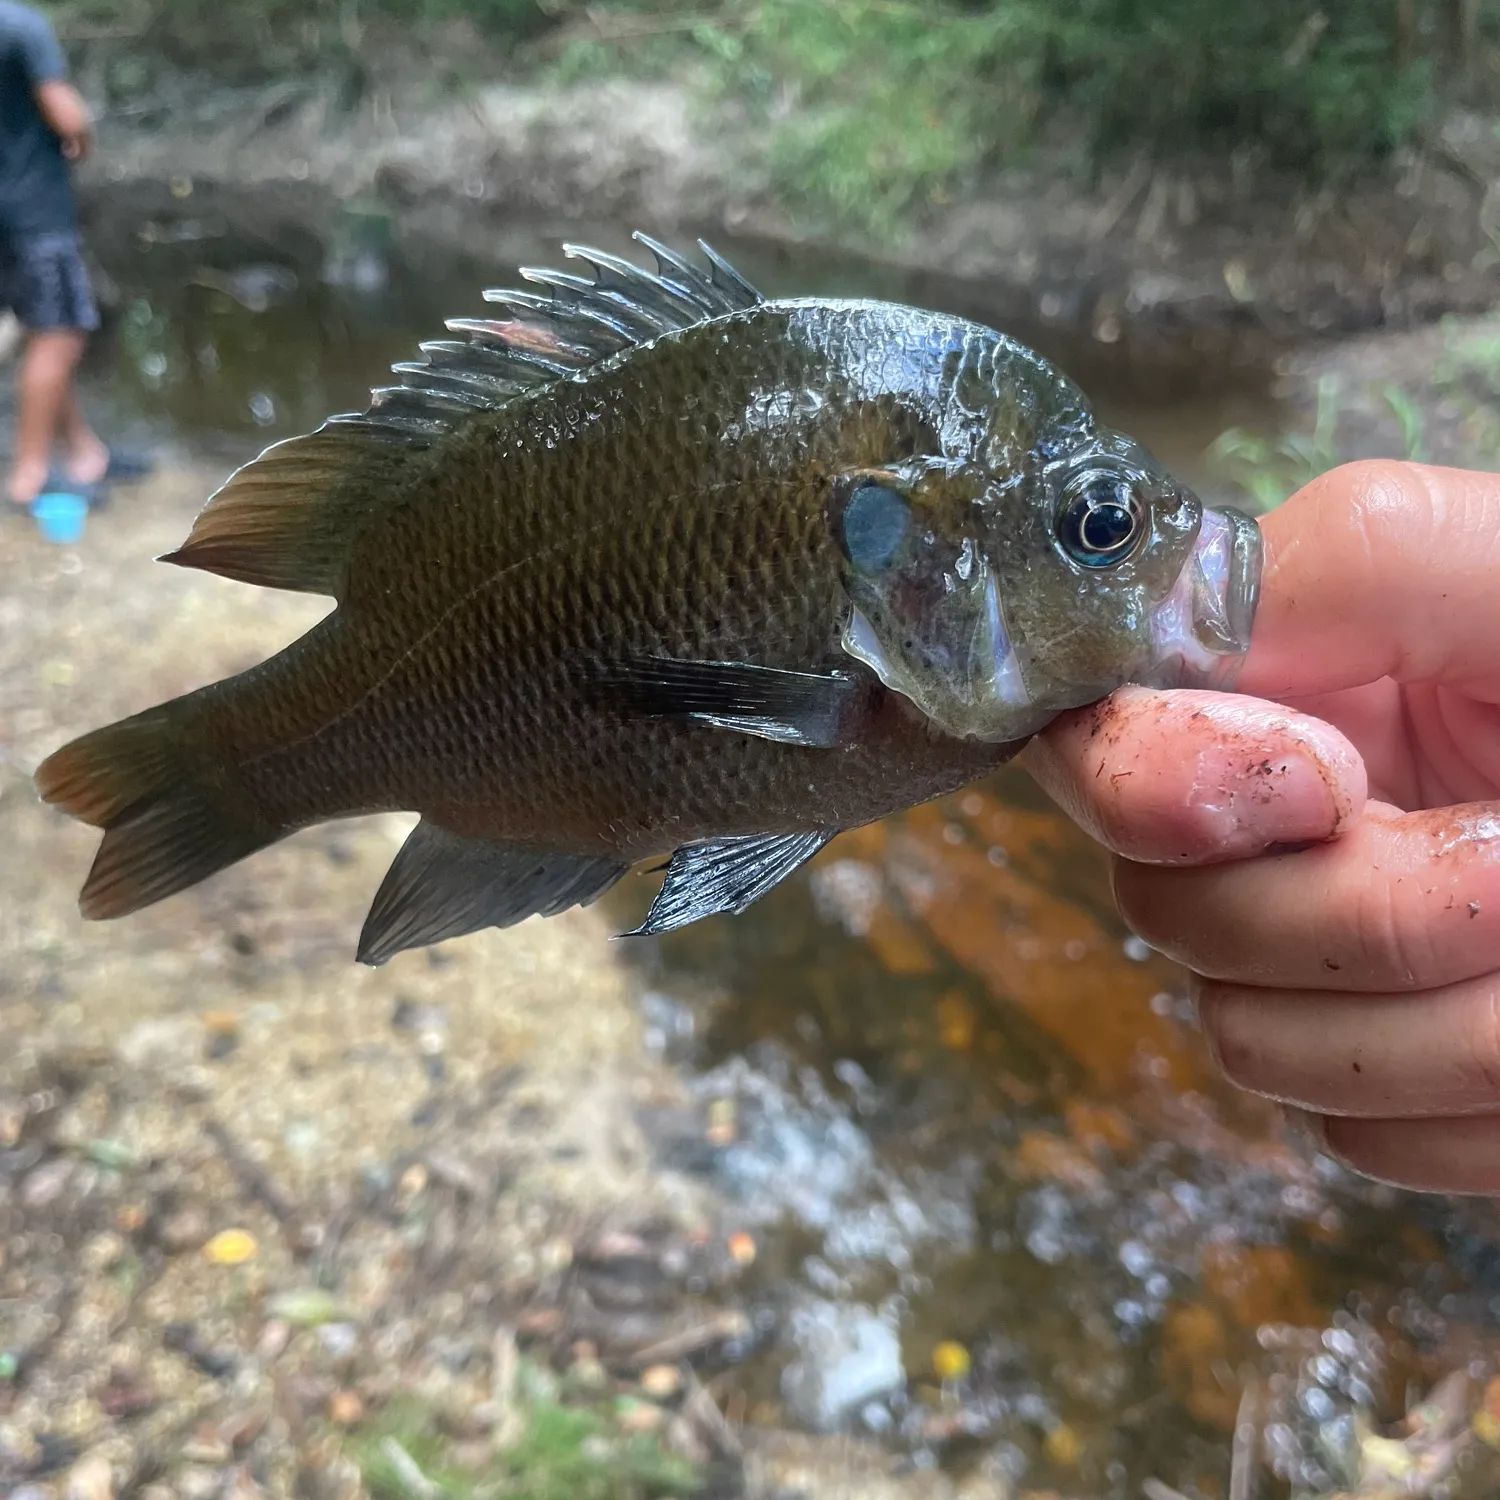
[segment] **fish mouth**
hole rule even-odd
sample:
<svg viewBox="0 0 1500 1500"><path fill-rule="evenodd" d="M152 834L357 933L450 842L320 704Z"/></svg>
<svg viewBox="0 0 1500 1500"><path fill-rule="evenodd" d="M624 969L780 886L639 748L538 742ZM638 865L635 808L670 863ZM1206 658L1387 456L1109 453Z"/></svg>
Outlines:
<svg viewBox="0 0 1500 1500"><path fill-rule="evenodd" d="M1233 507L1204 508L1197 545L1169 595L1152 612L1152 635L1156 664L1149 685L1170 688L1189 687L1231 692L1247 651L1258 603L1264 548L1258 525L1250 515Z"/></svg>

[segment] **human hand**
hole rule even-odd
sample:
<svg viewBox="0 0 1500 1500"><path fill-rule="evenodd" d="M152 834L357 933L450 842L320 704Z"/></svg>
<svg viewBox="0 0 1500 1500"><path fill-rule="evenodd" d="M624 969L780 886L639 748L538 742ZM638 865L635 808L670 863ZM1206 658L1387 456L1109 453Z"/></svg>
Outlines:
<svg viewBox="0 0 1500 1500"><path fill-rule="evenodd" d="M1104 704L1066 716L1030 745L1021 760L1071 816L1114 852L1114 890L1129 926L1195 974L1204 1033L1231 1082L1286 1104L1329 1153L1359 1171L1409 1187L1449 1193L1500 1193L1500 476L1381 461L1340 467L1311 484L1263 521L1267 557L1259 615L1237 695L1123 689Z"/></svg>
<svg viewBox="0 0 1500 1500"><path fill-rule="evenodd" d="M91 149L93 134L92 118L86 103L76 89L65 80L53 79L38 84L35 90L35 99L43 118L58 138L63 157L71 162L81 161Z"/></svg>

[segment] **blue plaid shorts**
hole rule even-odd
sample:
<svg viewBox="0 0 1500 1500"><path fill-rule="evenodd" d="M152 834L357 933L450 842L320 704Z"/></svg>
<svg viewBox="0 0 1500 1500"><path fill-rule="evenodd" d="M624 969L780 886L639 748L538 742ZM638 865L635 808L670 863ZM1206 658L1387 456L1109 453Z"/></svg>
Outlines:
<svg viewBox="0 0 1500 1500"><path fill-rule="evenodd" d="M0 235L0 308L9 308L27 331L63 330L94 331L100 326L99 314L76 232L62 231L8 239Z"/></svg>

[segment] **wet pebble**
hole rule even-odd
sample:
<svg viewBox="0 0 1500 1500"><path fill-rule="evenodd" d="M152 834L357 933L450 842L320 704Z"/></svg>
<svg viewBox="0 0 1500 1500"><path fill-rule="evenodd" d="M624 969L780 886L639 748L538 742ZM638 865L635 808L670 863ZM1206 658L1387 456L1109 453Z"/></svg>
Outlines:
<svg viewBox="0 0 1500 1500"><path fill-rule="evenodd" d="M86 1454L74 1464L67 1476L64 1492L65 1500L113 1500L115 1493L114 1477L109 1461L100 1454Z"/></svg>
<svg viewBox="0 0 1500 1500"><path fill-rule="evenodd" d="M665 1414L660 1407L645 1401L635 1401L626 1399L618 1410L616 1420L623 1431L632 1435L656 1432L661 1428L665 1420Z"/></svg>
<svg viewBox="0 0 1500 1500"><path fill-rule="evenodd" d="M363 1419L364 1411L363 1403L357 1392L345 1389L334 1392L328 1399L327 1413L329 1420L338 1426L353 1427Z"/></svg>
<svg viewBox="0 0 1500 1500"><path fill-rule="evenodd" d="M181 1449L181 1456L188 1463L208 1466L227 1464L233 1456L231 1446L223 1434L213 1425L205 1424L196 1429Z"/></svg>
<svg viewBox="0 0 1500 1500"><path fill-rule="evenodd" d="M681 1373L675 1366L662 1364L648 1367L641 1374L639 1383L643 1392L654 1401L669 1400L681 1391L683 1383Z"/></svg>
<svg viewBox="0 0 1500 1500"><path fill-rule="evenodd" d="M198 1249L209 1239L211 1224L204 1209L194 1203L179 1208L171 1213L162 1221L157 1237L162 1247L171 1253L181 1253Z"/></svg>
<svg viewBox="0 0 1500 1500"><path fill-rule="evenodd" d="M21 1191L21 1200L24 1207L35 1210L46 1208L56 1201L66 1186L73 1172L73 1163L66 1159L59 1159L36 1167L24 1180Z"/></svg>
<svg viewBox="0 0 1500 1500"><path fill-rule="evenodd" d="M126 1241L118 1234L108 1230L92 1237L83 1247L80 1256L81 1265L88 1273L96 1275L105 1272L118 1263L126 1250Z"/></svg>
<svg viewBox="0 0 1500 1500"><path fill-rule="evenodd" d="M810 1302L793 1312L792 1337L799 1355L783 1374L782 1388L790 1409L805 1425L824 1430L836 1426L845 1415L903 1384L904 1376L899 1337L894 1323L870 1308L829 1302Z"/></svg>
<svg viewBox="0 0 1500 1500"><path fill-rule="evenodd" d="M318 1331L318 1339L326 1353L333 1359L342 1361L352 1356L358 1346L358 1331L354 1325L346 1322L334 1322L322 1325Z"/></svg>
<svg viewBox="0 0 1500 1500"><path fill-rule="evenodd" d="M256 1351L260 1358L267 1361L275 1360L285 1349L290 1339L291 1329L289 1322L279 1318L274 1318L265 1324L257 1342Z"/></svg>
<svg viewBox="0 0 1500 1500"><path fill-rule="evenodd" d="M195 1462L190 1462L176 1471L173 1482L179 1500L214 1500L221 1493L222 1477L212 1469Z"/></svg>
<svg viewBox="0 0 1500 1500"><path fill-rule="evenodd" d="M149 1410L156 1402L156 1394L150 1384L139 1372L132 1370L115 1370L96 1398L102 1411L112 1418L128 1418Z"/></svg>

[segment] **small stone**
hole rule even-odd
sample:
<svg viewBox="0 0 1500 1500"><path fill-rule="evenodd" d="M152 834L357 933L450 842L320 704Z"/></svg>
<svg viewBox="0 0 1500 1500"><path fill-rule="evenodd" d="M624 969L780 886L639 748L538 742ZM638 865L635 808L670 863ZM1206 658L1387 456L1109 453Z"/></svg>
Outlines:
<svg viewBox="0 0 1500 1500"><path fill-rule="evenodd" d="M136 1371L118 1369L112 1372L109 1379L96 1398L101 1409L106 1415L116 1418L128 1418L149 1410L156 1402L156 1394L147 1381Z"/></svg>
<svg viewBox="0 0 1500 1500"><path fill-rule="evenodd" d="M236 1266L246 1263L256 1256L258 1249L257 1242L247 1230L235 1228L222 1231L211 1238L203 1247L203 1254L213 1264L224 1266Z"/></svg>
<svg viewBox="0 0 1500 1500"><path fill-rule="evenodd" d="M181 1448L181 1456L187 1463L217 1466L227 1464L233 1456L231 1446L217 1428L208 1423L198 1427Z"/></svg>
<svg viewBox="0 0 1500 1500"><path fill-rule="evenodd" d="M239 1041L238 1035L233 1032L210 1032L205 1039L203 1056L208 1061L220 1061L232 1055L237 1048Z"/></svg>
<svg viewBox="0 0 1500 1500"><path fill-rule="evenodd" d="M678 1369L671 1365L661 1364L647 1367L640 1376L640 1385L643 1392L654 1401L668 1400L677 1395L682 1387L682 1378Z"/></svg>
<svg viewBox="0 0 1500 1500"><path fill-rule="evenodd" d="M277 1358L285 1349L291 1337L291 1326L288 1321L278 1318L273 1318L264 1325L257 1343L257 1353L261 1359L269 1361Z"/></svg>
<svg viewBox="0 0 1500 1500"><path fill-rule="evenodd" d="M595 1391L603 1389L609 1382L608 1374L601 1362L594 1355L577 1359L567 1370L567 1380L570 1385L581 1391Z"/></svg>
<svg viewBox="0 0 1500 1500"><path fill-rule="evenodd" d="M402 1172L397 1185L397 1202L403 1208L409 1206L426 1188L428 1181L428 1170L422 1163L413 1163Z"/></svg>
<svg viewBox="0 0 1500 1500"><path fill-rule="evenodd" d="M322 1325L318 1330L318 1338L326 1353L335 1360L346 1360L352 1356L358 1346L358 1331L353 1324L346 1322L333 1322Z"/></svg>
<svg viewBox="0 0 1500 1500"><path fill-rule="evenodd" d="M223 1500L261 1500L265 1493L243 1466L234 1468L229 1483L223 1493Z"/></svg>
<svg viewBox="0 0 1500 1500"><path fill-rule="evenodd" d="M981 1473L969 1477L959 1484L953 1500L1014 1500L1016 1490L1013 1481L1003 1474Z"/></svg>
<svg viewBox="0 0 1500 1500"><path fill-rule="evenodd" d="M364 1408L361 1398L355 1391L345 1389L334 1392L329 1398L327 1412L329 1420L339 1426L352 1427L358 1424L363 1418Z"/></svg>
<svg viewBox="0 0 1500 1500"><path fill-rule="evenodd" d="M28 1113L24 1100L10 1096L0 1098L0 1150L9 1150L15 1147L20 1141Z"/></svg>
<svg viewBox="0 0 1500 1500"><path fill-rule="evenodd" d="M555 1237L544 1244L540 1253L541 1269L547 1273L556 1273L568 1269L573 1261L574 1251L570 1241L562 1237Z"/></svg>
<svg viewBox="0 0 1500 1500"><path fill-rule="evenodd" d="M265 1428L269 1414L264 1408L252 1407L230 1413L218 1426L218 1434L229 1445L233 1452L239 1453L250 1446Z"/></svg>
<svg viewBox="0 0 1500 1500"><path fill-rule="evenodd" d="M1072 1468L1077 1464L1082 1452L1082 1443L1076 1432L1064 1422L1049 1431L1044 1444L1048 1457L1061 1467Z"/></svg>
<svg viewBox="0 0 1500 1500"><path fill-rule="evenodd" d="M66 1159L59 1159L36 1167L23 1181L20 1195L23 1206L30 1209L41 1209L49 1207L61 1194L73 1172L73 1163Z"/></svg>
<svg viewBox="0 0 1500 1500"><path fill-rule="evenodd" d="M115 1215L116 1226L122 1234L131 1235L139 1232L145 1225L149 1217L148 1209L142 1203L127 1203L121 1205Z"/></svg>
<svg viewBox="0 0 1500 1500"><path fill-rule="evenodd" d="M207 1215L203 1208L195 1204L181 1206L162 1221L157 1236L163 1248L172 1253L181 1253L197 1249L205 1243L209 1237L211 1226Z"/></svg>
<svg viewBox="0 0 1500 1500"><path fill-rule="evenodd" d="M623 1431L633 1436L658 1431L664 1423L665 1415L661 1408L649 1402L631 1400L626 1398L617 1410L617 1423Z"/></svg>
<svg viewBox="0 0 1500 1500"><path fill-rule="evenodd" d="M708 1122L705 1133L708 1143L718 1147L724 1147L733 1143L738 1134L736 1105L733 1099L717 1099L711 1103L708 1113Z"/></svg>
<svg viewBox="0 0 1500 1500"><path fill-rule="evenodd" d="M218 1473L197 1463L190 1463L175 1472L175 1488L180 1500L211 1500L220 1494L222 1480Z"/></svg>
<svg viewBox="0 0 1500 1500"><path fill-rule="evenodd" d="M114 1477L109 1462L100 1454L86 1454L70 1468L65 1485L65 1500L113 1500L115 1493Z"/></svg>
<svg viewBox="0 0 1500 1500"><path fill-rule="evenodd" d="M88 1272L96 1275L106 1271L119 1262L126 1250L126 1243L120 1235L111 1231L104 1231L94 1236L85 1243L80 1255L81 1266Z"/></svg>

